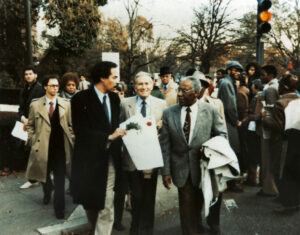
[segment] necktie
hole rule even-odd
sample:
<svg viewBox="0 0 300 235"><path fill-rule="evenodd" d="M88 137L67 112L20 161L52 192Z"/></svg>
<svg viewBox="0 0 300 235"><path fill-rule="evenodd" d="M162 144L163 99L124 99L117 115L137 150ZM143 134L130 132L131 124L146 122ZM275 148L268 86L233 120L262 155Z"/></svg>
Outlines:
<svg viewBox="0 0 300 235"><path fill-rule="evenodd" d="M186 110L186 115L185 122L183 128L184 133L187 141L188 144L189 142L189 136L190 132L191 120L190 114L191 110L190 107L187 107Z"/></svg>
<svg viewBox="0 0 300 235"><path fill-rule="evenodd" d="M84 85L82 81L82 85L81 90L84 90Z"/></svg>
<svg viewBox="0 0 300 235"><path fill-rule="evenodd" d="M109 112L108 111L108 107L106 101L107 95L104 95L103 100L103 104L105 113L110 124Z"/></svg>
<svg viewBox="0 0 300 235"><path fill-rule="evenodd" d="M164 90L167 90L167 86L168 85L164 84L163 85Z"/></svg>
<svg viewBox="0 0 300 235"><path fill-rule="evenodd" d="M143 99L142 104L141 113L143 117L146 117L146 103Z"/></svg>
<svg viewBox="0 0 300 235"><path fill-rule="evenodd" d="M51 101L48 103L50 104L49 113L50 118L52 118L54 110L53 102Z"/></svg>

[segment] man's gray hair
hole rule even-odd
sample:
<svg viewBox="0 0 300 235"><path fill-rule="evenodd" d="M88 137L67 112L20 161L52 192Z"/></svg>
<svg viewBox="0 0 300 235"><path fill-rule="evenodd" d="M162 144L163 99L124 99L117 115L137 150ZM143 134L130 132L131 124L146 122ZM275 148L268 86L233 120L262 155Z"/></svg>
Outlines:
<svg viewBox="0 0 300 235"><path fill-rule="evenodd" d="M192 76L186 76L188 77L184 77L181 81L189 80L192 81L192 85L193 91L198 92L200 92L201 88L201 84L199 80L199 79L196 78Z"/></svg>
<svg viewBox="0 0 300 235"><path fill-rule="evenodd" d="M137 78L141 77L144 76L142 77L147 76L148 77L153 81L150 73L144 72L145 71L141 71L137 73L134 80L134 83L136 83Z"/></svg>

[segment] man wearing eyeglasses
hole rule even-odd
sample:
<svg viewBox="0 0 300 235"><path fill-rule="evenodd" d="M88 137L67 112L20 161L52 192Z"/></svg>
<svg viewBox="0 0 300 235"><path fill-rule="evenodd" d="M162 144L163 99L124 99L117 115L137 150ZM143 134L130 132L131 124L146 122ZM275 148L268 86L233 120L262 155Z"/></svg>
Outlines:
<svg viewBox="0 0 300 235"><path fill-rule="evenodd" d="M205 231L201 223L201 212L203 201L201 190L199 186L201 178L200 161L200 151L202 144L214 136L220 135L226 137L226 133L224 125L218 110L212 105L205 102L198 101L198 97L201 89L201 84L197 78L191 76L183 79L180 84L178 90L178 97L179 103L165 109L163 115L163 122L160 136L160 140L164 161L164 167L162 168L163 182L164 186L169 190L173 182L178 190L179 206L182 234L195 235ZM213 234L220 234L219 220L222 196L220 195L218 201L211 207L207 222L210 227Z"/></svg>
<svg viewBox="0 0 300 235"><path fill-rule="evenodd" d="M26 175L27 178L36 180L42 182L44 195L43 202L45 205L50 203L52 190L54 189L54 209L57 219L64 219L65 199L64 193L65 177L66 173L70 177L70 163L74 140L74 136L72 128L70 102L66 99L57 96L59 88L59 83L56 76L50 76L43 81L43 86L46 92L46 95L31 102L27 127L28 137L27 145L31 146L31 150ZM54 180L54 186L50 176L50 172L53 172Z"/></svg>

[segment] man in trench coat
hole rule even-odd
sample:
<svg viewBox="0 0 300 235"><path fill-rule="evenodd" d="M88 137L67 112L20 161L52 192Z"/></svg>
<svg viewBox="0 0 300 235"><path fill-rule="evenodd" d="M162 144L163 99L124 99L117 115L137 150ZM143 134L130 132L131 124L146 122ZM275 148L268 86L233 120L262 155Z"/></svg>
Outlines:
<svg viewBox="0 0 300 235"><path fill-rule="evenodd" d="M120 165L121 144L120 137L126 134L125 130L118 129L120 110L120 100L118 94L113 92L119 80L117 73L117 64L107 61L97 63L92 69L91 76L94 84L88 89L77 93L71 100L73 126L76 139L75 140L74 153L72 165L71 188L74 203L82 204L86 212L89 221L95 234L110 235L112 230L114 216L113 199L113 189L115 185L115 178L118 177Z"/></svg>
<svg viewBox="0 0 300 235"><path fill-rule="evenodd" d="M50 76L44 80L43 85L46 91L46 95L31 102L27 127L28 137L27 144L31 145L31 150L26 173L27 178L42 182L44 194L43 203L48 204L50 200L53 187L52 181L49 173L53 171L54 179L54 206L55 214L58 219L64 219L65 200L64 196L65 174L70 175L70 167L74 136L72 128L70 102L63 98L57 97L59 86L58 79L54 76Z"/></svg>

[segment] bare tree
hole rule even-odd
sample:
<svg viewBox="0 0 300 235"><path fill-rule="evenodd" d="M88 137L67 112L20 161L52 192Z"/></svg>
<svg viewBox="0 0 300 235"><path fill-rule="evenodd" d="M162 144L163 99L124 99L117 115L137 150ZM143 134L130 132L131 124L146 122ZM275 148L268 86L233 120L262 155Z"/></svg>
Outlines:
<svg viewBox="0 0 300 235"><path fill-rule="evenodd" d="M208 73L211 65L211 61L224 54L228 51L228 46L230 43L230 28L232 24L232 20L228 11L228 7L232 0L209 0L207 4L202 6L199 10L194 10L194 14L195 18L193 22L190 26L189 32L182 30L178 31L179 36L176 40L177 45L182 48L182 53L181 59L189 62L192 66L199 65L202 72Z"/></svg>
<svg viewBox="0 0 300 235"><path fill-rule="evenodd" d="M273 53L272 58L278 63L283 66L286 66L290 60L293 64L295 69L300 70L300 9L299 0L295 0L290 2L285 1L285 4L281 4L278 0L273 2L273 6L272 8L276 11L271 22L272 26L272 30L269 37L270 42L272 47L276 49Z"/></svg>

